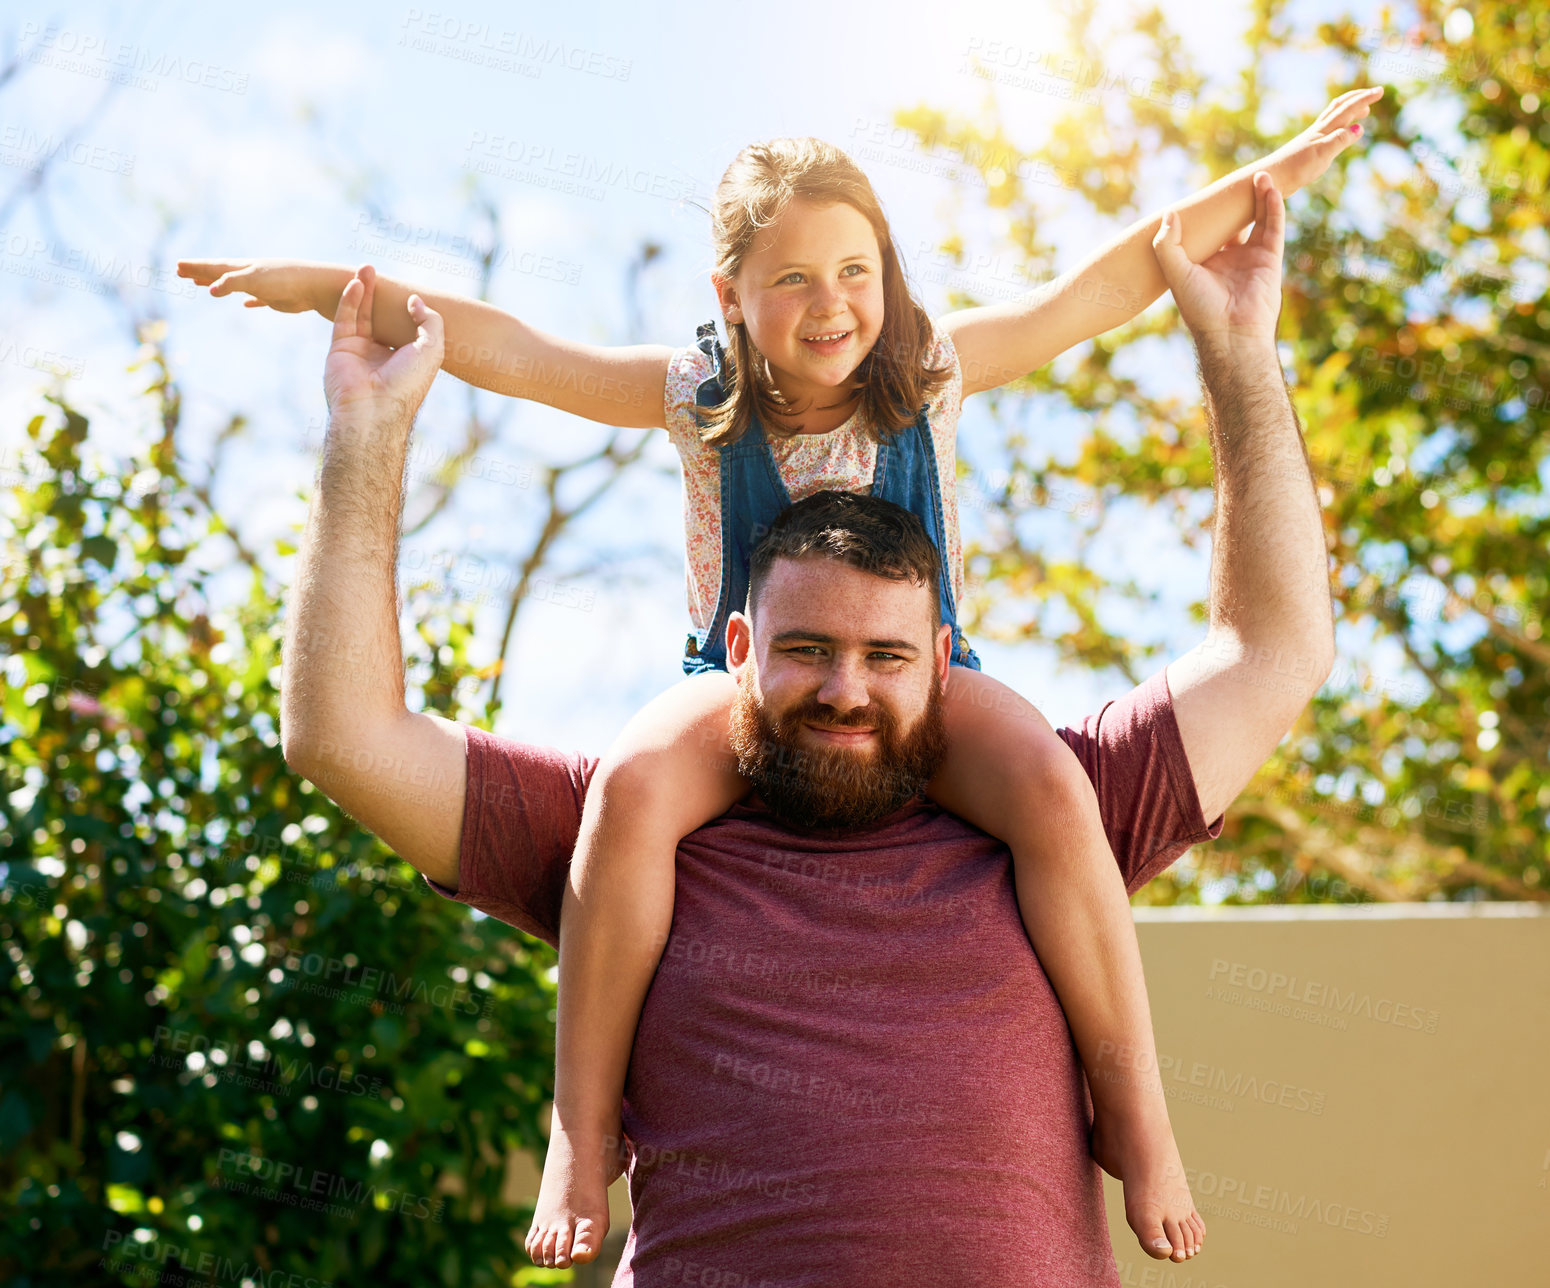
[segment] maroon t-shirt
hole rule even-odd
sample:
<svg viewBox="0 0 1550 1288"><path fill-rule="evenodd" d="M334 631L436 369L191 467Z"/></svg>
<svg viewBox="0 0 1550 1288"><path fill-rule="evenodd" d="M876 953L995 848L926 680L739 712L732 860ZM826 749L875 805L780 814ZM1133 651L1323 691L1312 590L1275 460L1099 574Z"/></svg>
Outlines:
<svg viewBox="0 0 1550 1288"><path fill-rule="evenodd" d="M909 1283L941 1275L963 1285L1118 1285L1097 1169L1087 1145L1091 1106L1068 1024L1021 923L1006 846L921 797L877 824L836 837L802 834L779 825L759 803L739 805L684 839L678 851L672 931L644 1006L627 1079L623 1123L633 1149L628 1175L634 1217L615 1285L820 1286ZM555 944L561 893L595 759L525 745L469 727L458 900ZM1113 852L1131 892L1223 825L1203 819L1162 670L1074 730L1059 731L1092 778Z"/></svg>

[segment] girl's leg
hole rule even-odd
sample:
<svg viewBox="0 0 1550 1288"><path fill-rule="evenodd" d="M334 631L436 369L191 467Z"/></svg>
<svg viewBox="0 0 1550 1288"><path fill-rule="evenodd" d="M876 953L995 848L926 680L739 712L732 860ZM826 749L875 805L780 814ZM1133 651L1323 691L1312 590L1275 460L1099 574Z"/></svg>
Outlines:
<svg viewBox="0 0 1550 1288"><path fill-rule="evenodd" d="M682 837L720 815L750 790L727 747L729 716L736 685L724 671L691 677L652 701L631 720L597 768L586 795L578 840L562 904L559 938L555 1095L550 1138L534 1220L525 1245L539 1265L562 1267L595 1260L608 1227L606 1187L617 1173L622 1097L632 1045L643 1002L669 934L673 909L676 848Z"/></svg>
<svg viewBox="0 0 1550 1288"><path fill-rule="evenodd" d="M1185 1260L1200 1250L1205 1227L1192 1202L1162 1093L1139 949L1124 883L1106 839L1093 786L1073 753L1032 705L1006 686L972 669L953 667L944 695L950 752L926 790L935 801L1007 843L1013 852L1016 891L1024 925L1064 1009L1086 1072L1094 1106L1093 1155L1102 1167L1123 1182L1127 1220L1147 1253L1157 1259Z"/></svg>

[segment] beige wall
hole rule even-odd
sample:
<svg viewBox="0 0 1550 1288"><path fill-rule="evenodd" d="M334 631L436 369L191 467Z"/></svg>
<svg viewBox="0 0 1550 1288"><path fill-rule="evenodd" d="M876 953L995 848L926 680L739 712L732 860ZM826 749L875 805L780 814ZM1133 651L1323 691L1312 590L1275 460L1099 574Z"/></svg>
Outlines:
<svg viewBox="0 0 1550 1288"><path fill-rule="evenodd" d="M1124 1220L1119 1184L1105 1179L1115 1254L1125 1288L1351 1288L1550 1284L1550 907L1524 904L1135 910L1162 1070L1176 1134L1208 1232L1205 1253L1180 1266L1142 1255ZM621 1185L612 1194L616 1232L626 1228L628 1204ZM609 1275L577 1274L577 1283L608 1282ZM528 1164L522 1176L536 1193L537 1171ZM939 1282L951 1286L950 1260Z"/></svg>
<svg viewBox="0 0 1550 1288"><path fill-rule="evenodd" d="M1136 909L1136 919L1172 1121L1208 1233L1205 1253L1180 1267L1145 1258L1123 1219L1120 1186L1106 1179L1112 1237L1123 1284L1154 1288L1243 1288L1550 1284L1550 907L1524 904L1378 906L1244 909Z"/></svg>

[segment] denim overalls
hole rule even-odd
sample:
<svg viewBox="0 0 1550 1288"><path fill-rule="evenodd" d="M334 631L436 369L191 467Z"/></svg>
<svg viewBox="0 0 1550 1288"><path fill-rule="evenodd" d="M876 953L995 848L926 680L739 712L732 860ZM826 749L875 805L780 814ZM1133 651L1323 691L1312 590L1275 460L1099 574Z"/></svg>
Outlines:
<svg viewBox="0 0 1550 1288"><path fill-rule="evenodd" d="M709 627L688 634L682 668L687 674L726 669L725 634L730 613L746 609L751 553L777 517L791 502L761 424L753 417L738 441L719 447L722 567L716 608ZM870 494L904 507L920 518L942 557L938 591L941 620L952 627L952 664L980 670L980 661L958 627L951 579L946 560L946 544L938 473L931 431L923 408L913 423L879 444ZM724 356L713 322L698 326L696 345L711 359L712 373L696 389L696 406L715 406L726 399L720 377Z"/></svg>

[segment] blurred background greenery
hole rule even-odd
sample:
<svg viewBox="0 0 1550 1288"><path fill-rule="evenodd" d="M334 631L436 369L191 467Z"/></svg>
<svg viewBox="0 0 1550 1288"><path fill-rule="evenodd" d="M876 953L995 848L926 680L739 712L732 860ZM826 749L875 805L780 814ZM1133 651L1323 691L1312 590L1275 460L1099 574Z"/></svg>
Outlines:
<svg viewBox="0 0 1550 1288"><path fill-rule="evenodd" d="M254 550L212 500L221 458L193 458L165 319L132 315L142 393L120 405L84 413L65 375L40 390L5 466L0 583L0 941L0 1279L7 1283L286 1282L541 1283L520 1250L528 1215L512 1178L517 1151L540 1151L552 1056L550 951L430 894L414 873L282 763L276 711L286 543ZM1023 151L994 103L972 114L934 106L928 84L897 112L915 158L939 159L963 176L937 245L905 258L963 304L1006 297L1056 271L1055 221L1139 216L1158 204L1146 177L1175 172L1203 182L1265 153L1305 122L1270 115L1268 86L1314 75L1303 96L1318 101L1363 82L1390 86L1362 148L1291 208L1282 332L1284 360L1324 502L1343 659L1304 720L1230 812L1224 836L1145 888L1137 903L1549 898L1546 393L1550 385L1550 13L1535 5L1432 6L1329 23L1268 2L1255 9L1247 70L1227 78L1197 68L1161 11L1134 12L1147 55L1117 78L1100 57L1031 60L983 42L970 53L987 88L1024 89L1032 77L1069 102L1046 144ZM1055 643L1066 663L1134 683L1171 657L1154 625L1174 609L1142 577L1106 576L1082 552L1160 513L1174 524L1180 552L1207 548L1211 472L1187 339L1166 303L989 400L995 432L963 447L971 636ZM477 639L472 610L442 581L404 577L410 703L493 728L516 614L577 516L643 471L638 438L617 434L567 461L539 466L535 524L497 637ZM468 460L490 434L470 402L463 451L416 489L410 515L456 510ZM1092 6L1075 5L1055 47L1101 49ZM1075 413L1088 429L1074 452L1056 452L1040 426ZM1203 577L1180 574L1191 622L1203 623ZM1077 536L1062 555L1042 538L1051 519ZM629 273L632 290L658 248L643 245ZM242 436L238 415L216 429L218 446Z"/></svg>
<svg viewBox="0 0 1550 1288"><path fill-rule="evenodd" d="M1230 811L1222 839L1141 891L1137 902L1173 902L1211 885L1217 902L1550 897L1550 778L1546 772L1550 647L1543 628L1550 577L1546 391L1550 386L1550 11L1528 5L1418 6L1412 23L1296 25L1281 5L1260 4L1248 69L1231 85L1203 81L1155 11L1136 20L1153 44L1153 61L1129 94L1072 106L1042 156L1019 153L996 117L961 120L923 104L900 115L925 145L959 154L983 173L983 203L1001 212L1009 235L988 258L1042 281L1053 275L1054 248L1045 234L1051 182L1091 215L1148 208L1138 169L1200 160L1213 179L1270 152L1298 123L1265 118L1266 87L1306 64L1311 50L1335 61L1329 92L1369 83L1389 86L1365 132L1371 144L1291 203L1281 332L1283 357L1323 502L1342 659L1304 722ZM1175 311L1154 309L1011 388L992 393L1004 431L983 463L966 448L961 473L979 482L990 529L968 555L967 576L980 587L971 632L1056 642L1070 661L1139 680L1173 655L1106 626L1105 613L1127 600L1141 621L1157 596L1093 572L1080 556L1056 563L1024 535L1051 505L1089 541L1137 522L1140 506L1172 514L1184 544L1204 549L1209 539L1210 455L1197 391L1131 359L1155 345L1182 371L1193 357ZM1052 461L1030 425L1074 409L1092 429L1070 461ZM965 304L992 285L950 229L941 250L967 266ZM1067 47L1094 48L1091 5L1072 11Z"/></svg>

